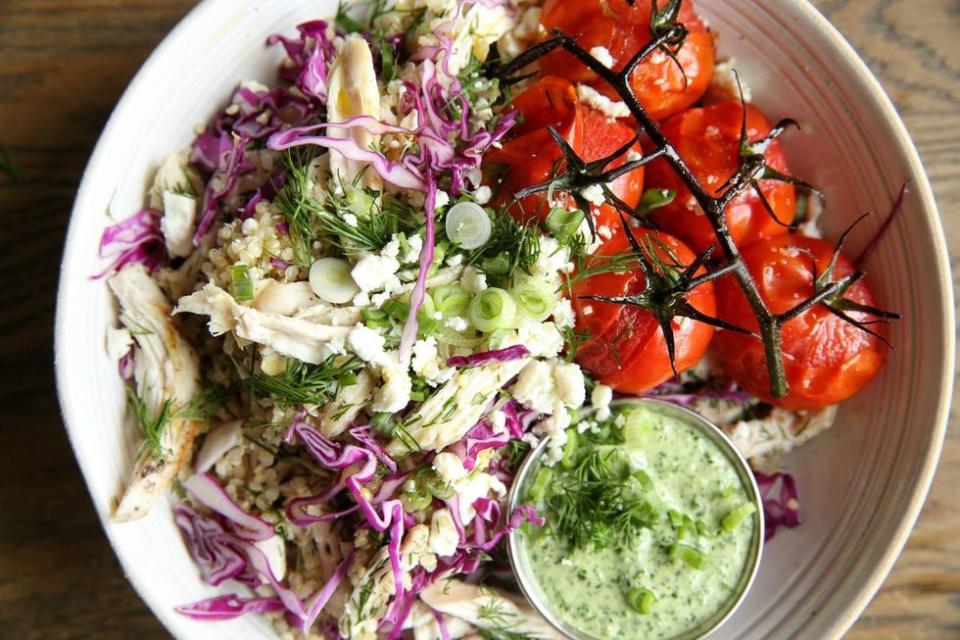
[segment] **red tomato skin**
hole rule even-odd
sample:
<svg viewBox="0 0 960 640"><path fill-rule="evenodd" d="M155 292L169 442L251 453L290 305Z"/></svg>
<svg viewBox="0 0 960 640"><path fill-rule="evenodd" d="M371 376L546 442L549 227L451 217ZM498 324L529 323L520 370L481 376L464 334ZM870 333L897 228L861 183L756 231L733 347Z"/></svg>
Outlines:
<svg viewBox="0 0 960 640"><path fill-rule="evenodd" d="M814 410L839 403L855 395L873 378L885 362L888 350L881 340L836 317L821 304L784 324L782 328L782 348L789 393L785 398L772 398L763 344L759 339L723 330L718 331L713 348L724 371L743 388L770 404L792 410ZM783 314L811 296L814 290L811 254L817 263L817 273L824 273L835 249L827 241L799 236L779 236L749 246L743 252L745 263L756 280L761 294L774 314ZM720 318L738 326L757 331L758 325L745 296L732 278L728 277L717 282L718 313ZM847 292L845 298L874 307L874 297L862 279ZM835 268L834 281L854 272L855 266L841 255ZM860 314L850 314L859 319L866 319Z"/></svg>
<svg viewBox="0 0 960 640"><path fill-rule="evenodd" d="M739 141L743 109L739 101L726 101L705 107L691 109L669 119L662 124L662 131L675 146L695 176L711 195L717 195L723 184L739 170ZM648 165L647 188L670 189L677 195L672 203L654 212L651 217L658 227L680 238L696 250L701 252L716 243L716 236L702 209L684 183L665 160L657 160ZM725 213L731 237L738 246L744 247L763 239L786 234L789 230L772 219L754 189L749 189L732 201ZM795 186L786 183L767 180L759 182L761 190L780 221L788 225L793 221L797 207ZM752 105L747 105L748 138L753 142L761 139L771 131L771 123L761 111ZM765 156L770 167L784 173L790 173L782 142L775 140L769 144Z"/></svg>
<svg viewBox="0 0 960 640"><path fill-rule="evenodd" d="M662 53L654 53L638 66L630 80L643 107L653 119L659 121L693 105L707 92L714 70L716 54L714 38L696 13L691 0L682 3L679 20L688 30L688 37L676 57L681 66ZM652 40L650 28L651 4L642 0L631 5L624 0L547 0L540 19L548 35L557 29L573 37L580 46L589 51L595 47L606 47L614 61L613 69L621 68L636 53ZM568 52L559 49L545 57L540 64L544 72L567 77L571 82L589 84L612 99L619 99L615 92L589 69Z"/></svg>
<svg viewBox="0 0 960 640"><path fill-rule="evenodd" d="M488 154L486 161L493 165L503 165L502 181L496 187L495 207L509 206L512 214L520 221L545 220L551 209L545 193L528 196L515 205L513 195L524 188L545 182L552 177L555 167L562 158L561 151L547 130L547 126L553 126L581 158L588 162L608 157L635 137L635 132L628 126L580 103L572 85L565 80L547 75L535 85L517 97L511 105L521 113L521 121L511 132L511 138L499 149ZM630 206L636 206L642 196L645 170L641 167L617 179L609 185L613 193ZM593 209L597 228L606 227L611 236L619 235L620 221L618 210L609 203ZM618 168L627 161L625 154L609 164L607 170ZM639 153L643 150L638 141L632 149ZM567 202L568 206L576 206L571 197Z"/></svg>
<svg viewBox="0 0 960 640"><path fill-rule="evenodd" d="M509 206L512 215L522 222L545 219L551 210L545 194L538 194L521 199L519 203L514 203L514 194L524 188L545 182L551 178L554 167L562 158L562 153L546 128L551 125L575 150L583 147L583 111L574 88L569 82L558 77L544 76L533 86L515 98L511 105L520 112L521 120L510 133L511 138L503 147L488 154L485 163L502 166L501 183L494 185L495 197L493 203L497 208Z"/></svg>
<svg viewBox="0 0 960 640"><path fill-rule="evenodd" d="M579 349L577 359L581 366L620 393L640 394L654 388L674 376L662 331L653 316L640 308L579 299L582 295L629 295L642 292L646 282L638 270L625 274L606 274L585 280L573 289L578 331L595 331L592 338ZM703 323L681 318L673 322L677 371L681 372L695 366L706 353L714 333L714 328ZM676 238L660 232L639 229L634 232L638 239L651 234L671 249L682 264L690 264L694 259L694 253ZM687 298L691 305L703 313L712 316L717 312L713 284L707 283L696 288ZM625 237L612 242L603 252L614 253L627 247ZM588 307L592 307L593 313L585 314Z"/></svg>

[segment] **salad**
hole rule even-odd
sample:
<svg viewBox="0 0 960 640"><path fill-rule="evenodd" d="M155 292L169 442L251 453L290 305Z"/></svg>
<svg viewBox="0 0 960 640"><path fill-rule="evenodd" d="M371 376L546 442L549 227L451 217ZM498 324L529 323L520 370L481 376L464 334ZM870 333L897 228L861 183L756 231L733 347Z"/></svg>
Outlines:
<svg viewBox="0 0 960 640"><path fill-rule="evenodd" d="M118 522L140 518L171 492L177 523L202 579L221 594L177 609L184 615L211 621L267 615L281 637L366 638L548 638L561 636L514 588L502 543L511 532L551 528L550 516L528 503L508 511L506 498L525 455L542 444L545 466L568 464L611 418L615 396L647 396L693 409L721 427L753 466L762 492L767 533L800 524L797 488L777 458L833 425L836 405L862 389L880 371L888 352L884 323L898 316L878 309L857 259L816 232L821 196L792 173L782 138L797 123L770 121L734 70L734 61L717 59L715 35L689 0L373 0L268 39L285 54L273 85L244 80L188 148L172 152L158 168L142 211L105 229L100 247L105 279L119 304L118 326L106 335L107 351L116 359L144 443L112 513ZM657 536L690 526L657 520Z"/></svg>

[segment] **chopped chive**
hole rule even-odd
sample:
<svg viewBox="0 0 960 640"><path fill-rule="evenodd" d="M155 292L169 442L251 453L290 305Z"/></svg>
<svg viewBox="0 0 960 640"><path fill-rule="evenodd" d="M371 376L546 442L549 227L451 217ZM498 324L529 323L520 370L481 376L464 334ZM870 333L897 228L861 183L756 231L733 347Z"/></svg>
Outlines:
<svg viewBox="0 0 960 640"><path fill-rule="evenodd" d="M630 590L627 594L626 599L630 608L640 614L645 615L650 613L656 601L656 596L650 589L639 587Z"/></svg>
<svg viewBox="0 0 960 640"><path fill-rule="evenodd" d="M671 546L670 551L671 558L675 559L679 559L692 568L697 569L701 569L705 566L707 559L706 555L698 549L687 545L678 543Z"/></svg>
<svg viewBox="0 0 960 640"><path fill-rule="evenodd" d="M234 289L234 298L241 302L254 300L254 289L248 266L244 264L239 264L231 267L231 277Z"/></svg>
<svg viewBox="0 0 960 640"><path fill-rule="evenodd" d="M721 525L724 531L731 532L756 511L756 506L752 503L745 503L732 511L723 518Z"/></svg>
<svg viewBox="0 0 960 640"><path fill-rule="evenodd" d="M548 468L540 468L529 491L529 496L532 501L539 502L545 497L552 473Z"/></svg>

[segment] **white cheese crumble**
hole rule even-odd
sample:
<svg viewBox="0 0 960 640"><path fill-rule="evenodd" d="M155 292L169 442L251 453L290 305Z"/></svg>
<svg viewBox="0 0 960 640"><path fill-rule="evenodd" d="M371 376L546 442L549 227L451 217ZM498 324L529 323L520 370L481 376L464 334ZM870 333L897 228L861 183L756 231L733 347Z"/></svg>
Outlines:
<svg viewBox="0 0 960 640"><path fill-rule="evenodd" d="M486 275L474 267L468 267L464 269L461 279L461 287L467 292L476 294L488 289Z"/></svg>
<svg viewBox="0 0 960 640"><path fill-rule="evenodd" d="M429 547L429 551L437 556L442 557L452 556L456 551L460 542L459 534L449 509L443 508L435 511L431 517Z"/></svg>
<svg viewBox="0 0 960 640"><path fill-rule="evenodd" d="M614 101L587 85L579 84L577 87L578 98L584 103L611 118L625 118L631 115L630 110L624 102L620 101Z"/></svg>
<svg viewBox="0 0 960 640"><path fill-rule="evenodd" d="M595 417L599 422L607 419L611 416L610 404L613 398L613 391L611 387L603 384L597 384L591 393L591 406L596 410Z"/></svg>
<svg viewBox="0 0 960 640"><path fill-rule="evenodd" d="M606 200L602 186L598 184L595 184L581 190L581 195L594 206L602 206Z"/></svg>
<svg viewBox="0 0 960 640"><path fill-rule="evenodd" d="M615 61L607 48L598 46L590 49L589 51L590 55L598 61L604 66L609 69L613 68Z"/></svg>
<svg viewBox="0 0 960 640"><path fill-rule="evenodd" d="M162 195L164 214L160 222L160 227L165 239L166 248L171 257L187 257L193 252L193 233L197 210L197 199L169 191L165 191Z"/></svg>
<svg viewBox="0 0 960 640"><path fill-rule="evenodd" d="M455 316L445 319L444 326L455 331L460 332L465 331L469 326L469 322L464 318L459 316Z"/></svg>
<svg viewBox="0 0 960 640"><path fill-rule="evenodd" d="M492 195L492 191L490 187L485 185L478 188L474 193L474 197L477 203L481 205L487 204L491 199Z"/></svg>
<svg viewBox="0 0 960 640"><path fill-rule="evenodd" d="M555 307L553 313L553 318L555 323L558 328L566 328L573 327L575 323L575 314L571 303L569 299L563 298Z"/></svg>
<svg viewBox="0 0 960 640"><path fill-rule="evenodd" d="M438 209L445 207L449 204L450 200L450 196L445 191L441 190L437 190L435 198L435 208Z"/></svg>
<svg viewBox="0 0 960 640"><path fill-rule="evenodd" d="M453 453L445 452L440 452L434 459L432 467L442 481L452 485L462 479L466 477L468 473L459 457Z"/></svg>
<svg viewBox="0 0 960 640"><path fill-rule="evenodd" d="M386 360L387 355L385 350L386 340L379 332L362 324L357 324L348 336L347 343L348 347L360 358L366 362L376 364L383 364Z"/></svg>
<svg viewBox="0 0 960 640"><path fill-rule="evenodd" d="M358 227L359 222L357 216L352 213L347 213L343 215L344 222L348 225L355 228Z"/></svg>
<svg viewBox="0 0 960 640"><path fill-rule="evenodd" d="M583 373L579 365L572 363L556 363L553 372L553 378L556 391L556 397L568 407L575 408L581 407L585 401L585 382Z"/></svg>
<svg viewBox="0 0 960 640"><path fill-rule="evenodd" d="M351 276L362 292L367 292L384 290L396 280L395 275L399 269L399 262L394 258L384 255L379 256L373 255L364 255L352 269Z"/></svg>

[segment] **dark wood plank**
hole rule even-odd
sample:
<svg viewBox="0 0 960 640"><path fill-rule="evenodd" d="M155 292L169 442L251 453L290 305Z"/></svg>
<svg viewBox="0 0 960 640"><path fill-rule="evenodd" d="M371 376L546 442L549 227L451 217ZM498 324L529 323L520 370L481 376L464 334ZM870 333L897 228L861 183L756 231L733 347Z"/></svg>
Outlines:
<svg viewBox="0 0 960 640"><path fill-rule="evenodd" d="M0 384L0 421L5 431L0 459L0 636L25 640L83 638L95 640L168 637L126 582L99 526L65 438L55 400L51 360L54 295L63 235L74 193L89 152L120 93L149 52L194 2L181 0L0 0L0 144L11 146L23 176L17 185L0 178L0 273L4 274L5 307L0 315L0 351L6 374ZM866 58L896 102L920 148L936 189L952 251L960 249L960 110L960 4L955 0L816 0L816 4L839 26ZM884 587L850 635L854 638L960 638L960 509L953 494L960 483L960 436L951 428L941 468L925 510L907 548Z"/></svg>

